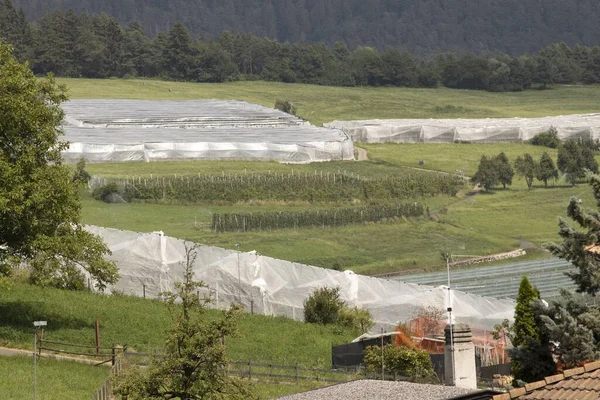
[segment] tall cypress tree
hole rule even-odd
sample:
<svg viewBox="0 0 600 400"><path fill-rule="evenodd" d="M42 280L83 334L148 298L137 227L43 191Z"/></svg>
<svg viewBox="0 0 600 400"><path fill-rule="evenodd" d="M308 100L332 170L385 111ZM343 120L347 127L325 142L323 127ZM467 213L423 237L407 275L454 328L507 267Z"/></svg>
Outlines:
<svg viewBox="0 0 600 400"><path fill-rule="evenodd" d="M542 379L546 376L553 374L556 370L549 343L547 330L534 306L539 299L539 292L530 282L525 275L520 284L515 312L515 320L509 336L513 345L511 352L511 372L516 380L530 382Z"/></svg>
<svg viewBox="0 0 600 400"><path fill-rule="evenodd" d="M517 302L515 310L515 321L513 327L514 335L512 339L513 346L519 346L525 343L527 337L539 340L539 332L536 325L535 318L535 313L532 307L531 303L535 300L539 298L539 292L531 284L527 276L523 276L520 284L516 302Z"/></svg>

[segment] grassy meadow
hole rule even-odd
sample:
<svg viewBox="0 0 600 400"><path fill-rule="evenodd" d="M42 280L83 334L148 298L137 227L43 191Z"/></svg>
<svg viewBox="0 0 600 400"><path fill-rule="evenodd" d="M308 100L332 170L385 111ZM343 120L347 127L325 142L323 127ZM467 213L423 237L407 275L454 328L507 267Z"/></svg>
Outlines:
<svg viewBox="0 0 600 400"><path fill-rule="evenodd" d="M390 223L376 223L335 228L311 228L239 233L214 233L209 229L213 212L247 212L269 210L300 210L316 206L305 203L269 203L217 205L148 204L141 203L109 204L94 200L87 194L84 199L83 216L86 223L140 231L162 230L168 235L229 248L240 242L244 251L255 250L264 255L331 268L349 268L358 273L376 274L394 271L431 270L442 267L439 254L447 249L457 254L485 255L516 249L529 241L539 247L545 242L559 240L557 222L558 216L564 216L566 204L572 195L583 199L585 204L594 205L590 189L585 183L572 188L561 181L550 183L546 189L538 181L530 192L524 183L516 177L510 189L467 196L470 186L454 197L440 195L432 198L416 199L428 205L434 218ZM544 150L556 157L555 150L523 144L391 144L365 146L369 154L369 161L332 163L305 166L241 162L212 163L206 162L109 164L88 165L90 173L108 176L209 173L264 172L264 169L286 173L292 168L296 171L345 171L362 176L393 175L416 167L451 173L459 169L470 175L475 171L482 153L490 157L503 150L511 160L527 152L538 158ZM542 250L535 252L536 256L545 256ZM425 165L419 167L418 160L425 160Z"/></svg>
<svg viewBox="0 0 600 400"><path fill-rule="evenodd" d="M600 86L557 86L550 90L532 90L515 93L493 93L489 92L447 89L373 88L351 88L266 82L200 83L169 82L154 80L127 80L59 79L58 81L67 85L71 98L186 99L229 99L244 100L272 107L277 99L289 100L296 105L300 116L317 125L336 120L392 118L474 118L497 117L535 117L551 115L597 112L600 101Z"/></svg>
<svg viewBox="0 0 600 400"><path fill-rule="evenodd" d="M39 358L37 368L37 400L89 399L109 376L109 369L105 367L97 367L65 361L59 361L51 359ZM30 400L33 395L33 362L31 357L21 356L13 356L9 357L0 357L0 395L1 399L20 400Z"/></svg>
<svg viewBox="0 0 600 400"><path fill-rule="evenodd" d="M20 283L14 283L7 288L0 290L0 346L32 349L32 337L31 320L48 320L48 326L43 336L49 340L94 346L94 319L99 318L101 346L109 347L113 344L127 345L135 351L146 352L161 351L164 346L165 332L173 325L167 307L161 301L125 296L109 296L84 292L72 292L49 288L42 288ZM353 333L345 329L303 323L284 318L244 314L238 323L239 331L238 336L227 338L228 357L233 360L250 360L293 365L297 363L309 367L327 367L331 365L330 350L332 344L346 343L354 337ZM222 312L215 310L207 310L206 319L216 318Z"/></svg>

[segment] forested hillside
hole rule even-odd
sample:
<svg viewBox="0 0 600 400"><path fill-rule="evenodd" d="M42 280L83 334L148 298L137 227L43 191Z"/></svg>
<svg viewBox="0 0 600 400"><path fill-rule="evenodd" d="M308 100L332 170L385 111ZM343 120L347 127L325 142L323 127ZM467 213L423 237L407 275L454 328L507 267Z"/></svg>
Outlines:
<svg viewBox="0 0 600 400"><path fill-rule="evenodd" d="M546 87L551 84L600 83L600 47L568 46L563 43L549 45L535 55L515 57L500 53L482 55L442 53L421 61L409 53L391 49L379 52L376 48L361 46L351 50L344 42L337 42L332 45L312 44L305 42L285 43L244 33L222 32L216 40L193 39L184 24L177 22L169 29L153 38L146 36L141 25L135 22L123 27L112 17L106 14L78 14L72 10L47 13L33 23L28 23L23 12L17 10L9 0L0 0L0 39L12 44L19 59L28 61L36 74L53 73L58 76L98 78L119 77L141 77L200 82L219 82L239 80L261 80L341 86L373 86L436 87L442 85L450 88L498 91L519 91L534 87Z"/></svg>
<svg viewBox="0 0 600 400"><path fill-rule="evenodd" d="M313 43L342 41L352 49L359 45L377 47L381 50L391 47L418 56L430 55L438 51L467 52L480 54L488 52L503 52L513 55L536 52L551 43L564 42L570 45L578 44L591 46L600 43L600 2L596 0L353 0L105 0L15 0L15 5L23 8L30 21L39 18L47 11L72 9L77 12L97 13L106 12L124 25L136 19L151 37L168 29L177 21L181 21L190 32L193 38L216 39L222 31L242 32L288 42L307 41Z"/></svg>

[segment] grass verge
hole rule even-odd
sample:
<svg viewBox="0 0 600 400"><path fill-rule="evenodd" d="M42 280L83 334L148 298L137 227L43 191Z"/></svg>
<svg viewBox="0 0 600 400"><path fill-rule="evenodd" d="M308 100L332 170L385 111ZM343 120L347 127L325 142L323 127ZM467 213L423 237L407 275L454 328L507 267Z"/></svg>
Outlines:
<svg viewBox="0 0 600 400"><path fill-rule="evenodd" d="M109 369L105 367L97 367L65 361L59 361L51 359L39 358L37 368L37 398L41 400L89 399L104 382L109 375ZM33 395L33 361L31 357L21 356L13 356L9 357L0 357L0 395L1 399L20 400L30 400Z"/></svg>

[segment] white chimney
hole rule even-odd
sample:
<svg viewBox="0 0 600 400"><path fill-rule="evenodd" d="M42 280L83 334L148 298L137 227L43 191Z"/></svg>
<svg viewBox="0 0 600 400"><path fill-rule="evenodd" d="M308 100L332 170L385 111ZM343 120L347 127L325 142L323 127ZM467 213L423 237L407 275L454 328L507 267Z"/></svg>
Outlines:
<svg viewBox="0 0 600 400"><path fill-rule="evenodd" d="M445 377L445 384L468 389L477 389L476 369L475 360L475 349L472 340L472 333L470 327L465 324L454 324L445 326L445 350L444 355Z"/></svg>

